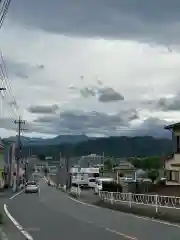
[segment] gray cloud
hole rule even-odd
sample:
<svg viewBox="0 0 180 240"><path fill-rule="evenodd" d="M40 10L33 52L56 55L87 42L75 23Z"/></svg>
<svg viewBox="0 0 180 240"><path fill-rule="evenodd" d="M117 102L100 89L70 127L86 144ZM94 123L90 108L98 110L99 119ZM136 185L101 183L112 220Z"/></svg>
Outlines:
<svg viewBox="0 0 180 240"><path fill-rule="evenodd" d="M33 74L35 74L44 69L44 65L29 65L29 63L23 62L14 62L8 59L6 59L6 62L8 70L8 74L11 76L16 76L23 79L26 79Z"/></svg>
<svg viewBox="0 0 180 240"><path fill-rule="evenodd" d="M168 99L169 98L163 98L159 99L158 103L157 101L157 106L164 111L180 111L180 99L177 95L176 97Z"/></svg>
<svg viewBox="0 0 180 240"><path fill-rule="evenodd" d="M124 97L119 93L114 90L115 89L109 88L103 88L105 89L101 89L99 92L99 96L98 100L101 102L108 102L117 101L124 100Z"/></svg>
<svg viewBox="0 0 180 240"><path fill-rule="evenodd" d="M33 127L33 131L37 131L39 132L59 135L62 134L91 134L95 135L102 134L105 136L110 136L112 135L116 136L120 135L127 136L141 136L145 135L157 137L171 137L170 132L164 130L164 126L170 124L170 122L151 117L147 119L140 124L135 127L131 125L131 121L138 119L138 115L137 110L132 109L129 111L124 111L120 113L110 115L110 114L101 113L97 112L66 111L61 113L60 116L55 115L50 118L47 116L37 118Z"/></svg>
<svg viewBox="0 0 180 240"><path fill-rule="evenodd" d="M105 133L111 135L112 131L114 132L115 131L119 128L124 128L129 126L129 122L131 121L131 117L132 113L131 112L123 114L116 113L112 114L107 114L98 112L68 111L64 111L60 115L55 115L50 117L46 116L44 117L40 117L35 120L33 124L33 129L37 129L36 130L41 132L42 131L47 133L56 134L69 133L73 134L86 133L94 133L92 134Z"/></svg>
<svg viewBox="0 0 180 240"><path fill-rule="evenodd" d="M104 103L108 102L119 101L124 100L124 97L119 93L112 88L111 87L107 87L103 86L103 83L100 83L101 87L97 86L90 87L85 86L87 87L82 88L79 90L82 97L86 98L93 97L97 97L98 101L100 102L104 102ZM76 90L78 88L71 88L72 90Z"/></svg>
<svg viewBox="0 0 180 240"><path fill-rule="evenodd" d="M81 96L85 97L86 98L91 97L96 95L96 93L95 89L87 87L80 89L80 92Z"/></svg>
<svg viewBox="0 0 180 240"><path fill-rule="evenodd" d="M151 118L146 119L142 124L135 129L134 134L136 136L141 135L139 136L146 135L157 137L167 137L171 138L171 133L168 131L164 130L164 126L171 124L171 123L164 120L161 120L157 118L149 117Z"/></svg>
<svg viewBox="0 0 180 240"><path fill-rule="evenodd" d="M169 111L180 111L180 99L179 94L178 94L173 97L169 98L165 97L163 97L157 100L149 100L144 102L144 104L147 104L149 108L150 107L166 112Z"/></svg>
<svg viewBox="0 0 180 240"><path fill-rule="evenodd" d="M27 110L32 113L39 114L51 114L56 112L59 108L56 104L52 105L46 105L48 106L44 105L30 106Z"/></svg>
<svg viewBox="0 0 180 240"><path fill-rule="evenodd" d="M63 112L59 115L45 116L39 117L33 122L26 122L25 126L27 133L37 132L38 133L59 135L66 134L90 134L97 135L102 134L105 136L140 136L147 135L157 137L171 137L171 132L164 130L164 126L173 123L169 122L155 118L150 117L137 126L135 127L131 125L132 115L137 116L136 110L132 110L124 112L115 114L108 114L96 112L67 111ZM14 119L8 118L1 118L0 121L1 128L17 131L17 127L14 123ZM136 117L132 120L137 119Z"/></svg>
<svg viewBox="0 0 180 240"><path fill-rule="evenodd" d="M144 41L167 43L178 43L179 45L180 33L176 30L179 28L180 18L179 12L180 6L180 0L154 0L148 1L140 0L136 1L128 0L97 0L99 1L93 0L68 0L70 1L62 0L54 0L53 3L47 0L38 0L40 1L33 0L29 1L15 0L12 3L9 14L10 19L21 22L21 23L48 31L61 33L67 35L77 35L81 36L94 37L134 39ZM35 7L37 11L33 11Z"/></svg>
<svg viewBox="0 0 180 240"><path fill-rule="evenodd" d="M40 69L44 69L46 67L42 64L39 65L38 63L37 68Z"/></svg>
<svg viewBox="0 0 180 240"><path fill-rule="evenodd" d="M0 127L8 130L17 130L17 127L15 123L14 122L15 119L7 117L1 117L0 120Z"/></svg>

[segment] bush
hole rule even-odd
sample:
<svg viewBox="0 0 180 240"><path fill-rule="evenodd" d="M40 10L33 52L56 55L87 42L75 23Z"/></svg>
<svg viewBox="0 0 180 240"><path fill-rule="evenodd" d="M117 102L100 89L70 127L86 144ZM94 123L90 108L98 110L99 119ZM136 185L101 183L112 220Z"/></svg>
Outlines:
<svg viewBox="0 0 180 240"><path fill-rule="evenodd" d="M119 184L114 181L115 182L103 182L102 185L102 191L115 192L122 192L122 188L121 184Z"/></svg>

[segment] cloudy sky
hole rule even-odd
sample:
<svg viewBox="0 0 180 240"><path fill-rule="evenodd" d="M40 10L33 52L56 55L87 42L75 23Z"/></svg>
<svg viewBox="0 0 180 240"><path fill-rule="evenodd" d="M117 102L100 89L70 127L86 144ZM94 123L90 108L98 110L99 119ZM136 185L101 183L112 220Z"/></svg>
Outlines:
<svg viewBox="0 0 180 240"><path fill-rule="evenodd" d="M33 136L51 137L62 134L86 134L91 136L127 135L129 136L147 134L155 136L163 136L168 133L163 129L164 125L178 121L180 117L180 45L180 0L139 0L135 1L129 0L43 0L12 0L7 16L0 31L0 48L7 67L8 79L7 83L11 82L11 89L7 88L7 93L2 96L1 103L0 133L2 137L16 134L16 126L12 123L18 114L27 121L25 126L26 130L24 135Z"/></svg>

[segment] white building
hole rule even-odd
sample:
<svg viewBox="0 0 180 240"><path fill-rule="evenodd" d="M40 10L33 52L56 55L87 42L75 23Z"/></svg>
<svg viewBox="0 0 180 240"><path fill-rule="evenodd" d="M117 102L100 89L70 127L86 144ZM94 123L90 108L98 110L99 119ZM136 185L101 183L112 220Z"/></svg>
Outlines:
<svg viewBox="0 0 180 240"><path fill-rule="evenodd" d="M89 154L91 155L83 156L81 157L79 163L80 166L85 167L101 166L103 166L104 162L104 156L93 154Z"/></svg>

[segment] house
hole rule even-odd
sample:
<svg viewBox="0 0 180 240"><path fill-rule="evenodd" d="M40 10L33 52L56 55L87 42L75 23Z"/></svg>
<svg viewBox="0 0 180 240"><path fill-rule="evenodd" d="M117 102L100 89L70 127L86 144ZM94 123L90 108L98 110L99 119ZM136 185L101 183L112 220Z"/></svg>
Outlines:
<svg viewBox="0 0 180 240"><path fill-rule="evenodd" d="M0 139L0 187L1 189L4 185L4 145L2 141Z"/></svg>
<svg viewBox="0 0 180 240"><path fill-rule="evenodd" d="M83 168L89 167L93 167L98 165L103 166L104 164L103 165L104 161L104 156L94 154L90 154L86 156L82 156L79 161L79 165Z"/></svg>
<svg viewBox="0 0 180 240"><path fill-rule="evenodd" d="M173 149L173 153L171 157L165 160L164 169L165 167L166 177L166 185L180 185L180 122L167 126L164 128L172 132Z"/></svg>
<svg viewBox="0 0 180 240"><path fill-rule="evenodd" d="M134 176L134 174L136 170L136 169L130 162L126 161L121 161L118 166L114 167L113 171L114 169L114 171L119 173L119 175L121 174L126 177L130 176L130 177Z"/></svg>

